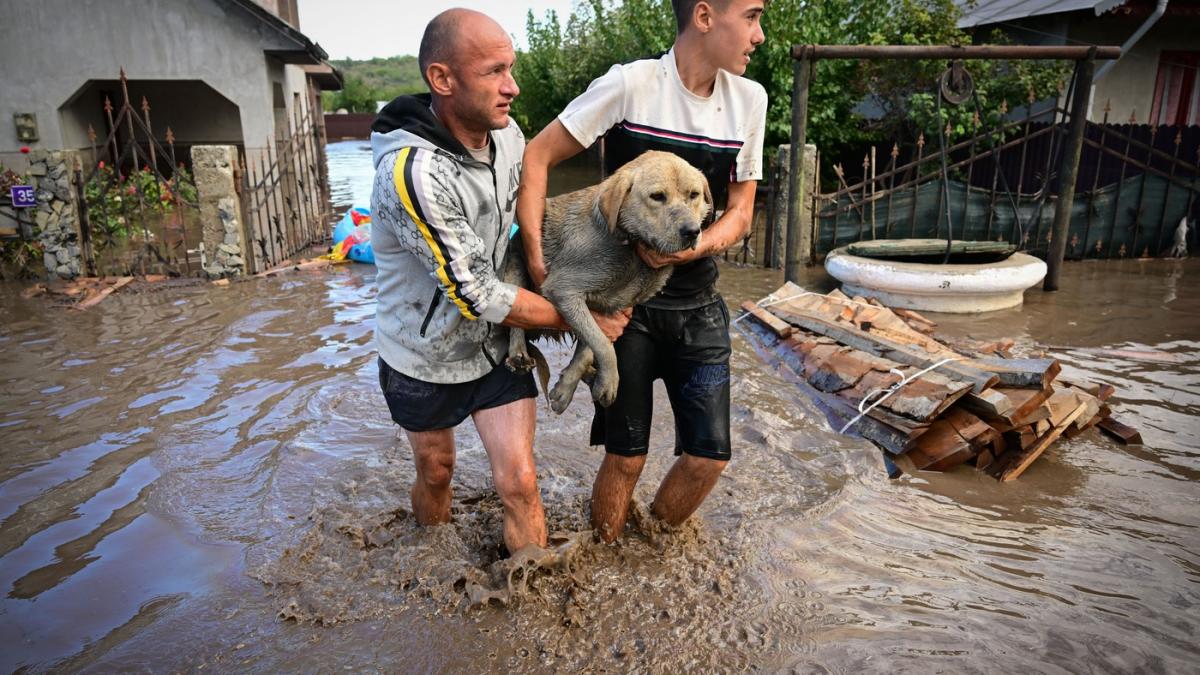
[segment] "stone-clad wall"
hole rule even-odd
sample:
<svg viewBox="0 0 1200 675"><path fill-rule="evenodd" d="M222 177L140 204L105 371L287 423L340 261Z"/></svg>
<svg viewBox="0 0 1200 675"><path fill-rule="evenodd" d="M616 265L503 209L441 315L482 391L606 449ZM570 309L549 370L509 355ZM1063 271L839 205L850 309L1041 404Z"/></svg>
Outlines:
<svg viewBox="0 0 1200 675"><path fill-rule="evenodd" d="M43 260L48 276L69 279L79 276L83 273L80 242L78 197L72 183L78 155L71 151L36 151L30 155L29 170L38 203L33 213L36 233L45 253Z"/></svg>
<svg viewBox="0 0 1200 675"><path fill-rule="evenodd" d="M211 278L241 276L248 272L245 256L247 250L242 226L243 220L234 174L238 152L236 146L194 146L191 151L193 170L200 206L200 214L203 225L203 244L205 255L204 271Z"/></svg>

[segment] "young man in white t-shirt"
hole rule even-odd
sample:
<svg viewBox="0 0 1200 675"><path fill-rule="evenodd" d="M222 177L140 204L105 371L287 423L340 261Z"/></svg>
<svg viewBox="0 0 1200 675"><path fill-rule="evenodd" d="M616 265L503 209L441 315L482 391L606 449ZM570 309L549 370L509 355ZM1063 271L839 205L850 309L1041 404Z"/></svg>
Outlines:
<svg viewBox="0 0 1200 675"><path fill-rule="evenodd" d="M616 66L597 79L527 146L517 207L520 230L534 281L539 285L546 278L540 243L548 170L605 136L606 170L610 172L647 150L665 150L679 155L705 174L717 205L726 204L722 215L705 228L696 249L667 256L639 247L640 256L651 266L677 265L664 291L636 309L622 337L616 343L620 380L617 401L607 409L598 407L592 430L592 444L605 444L606 453L593 487L592 525L604 540L611 542L623 532L633 491L645 462L652 410L654 379L663 378L675 417L677 460L662 482L652 505L653 514L674 526L683 522L700 506L730 459L729 408L729 314L715 287L718 271L713 257L744 238L751 225L756 185L762 174L762 152L767 100L763 87L742 77L755 47L765 40L760 24L764 0L672 0L678 30L673 48L664 56Z"/></svg>

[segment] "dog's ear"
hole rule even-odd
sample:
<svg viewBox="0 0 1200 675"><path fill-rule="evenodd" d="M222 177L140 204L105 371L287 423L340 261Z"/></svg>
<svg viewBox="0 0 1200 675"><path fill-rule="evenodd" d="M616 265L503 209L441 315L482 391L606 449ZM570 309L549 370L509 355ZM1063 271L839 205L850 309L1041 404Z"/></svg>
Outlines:
<svg viewBox="0 0 1200 675"><path fill-rule="evenodd" d="M633 181L633 172L629 170L619 170L600 185L596 199L595 209L607 224L610 232L614 232L617 227L620 210L625 200L631 192Z"/></svg>
<svg viewBox="0 0 1200 675"><path fill-rule="evenodd" d="M702 220L708 220L714 212L714 200L708 181L704 179L704 200L706 207L706 212Z"/></svg>

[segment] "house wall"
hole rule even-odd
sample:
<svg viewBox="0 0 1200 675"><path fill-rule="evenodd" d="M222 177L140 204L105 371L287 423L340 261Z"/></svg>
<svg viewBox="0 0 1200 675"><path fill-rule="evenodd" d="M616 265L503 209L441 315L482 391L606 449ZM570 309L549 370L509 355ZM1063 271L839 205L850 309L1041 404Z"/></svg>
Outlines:
<svg viewBox="0 0 1200 675"><path fill-rule="evenodd" d="M1103 121L1105 104L1111 105L1110 121L1124 123L1135 113L1139 123L1145 123L1152 105L1159 57L1163 50L1200 50L1200 22L1192 17L1167 17L1162 18L1095 85L1088 118L1095 122ZM1033 17L1005 23L1000 29L1012 43L1038 45L1069 45L1092 44L1107 46L1120 46L1135 32L1145 19L1141 17L1133 18L1118 14L1096 17L1089 11ZM976 40L982 42L997 27L986 26L975 29Z"/></svg>
<svg viewBox="0 0 1200 675"><path fill-rule="evenodd" d="M245 146L260 147L275 134L271 77L285 86L284 98L290 102L292 90L305 92L302 68L284 65L264 54L264 50L295 49L294 42L226 0L41 0L0 0L0 61L8 65L0 76L0 162L20 168L19 143L12 120L14 112L36 113L40 138L31 148L49 150L80 147L78 111L69 106L76 96L86 93L89 81L113 81L122 65L131 80L199 80L237 107ZM170 102L152 102L157 135L164 135Z"/></svg>
<svg viewBox="0 0 1200 675"><path fill-rule="evenodd" d="M1094 121L1102 120L1106 103L1111 101L1110 121L1125 123L1135 112L1138 123L1146 123L1152 106L1159 59L1163 50L1200 50L1200 39L1196 36L1200 28L1200 21L1186 17L1164 17L1150 29L1128 53L1124 55L1108 73L1095 84L1090 119ZM1073 23L1070 33L1071 40L1099 44L1121 45L1141 24L1141 19L1114 21L1107 17L1088 17Z"/></svg>

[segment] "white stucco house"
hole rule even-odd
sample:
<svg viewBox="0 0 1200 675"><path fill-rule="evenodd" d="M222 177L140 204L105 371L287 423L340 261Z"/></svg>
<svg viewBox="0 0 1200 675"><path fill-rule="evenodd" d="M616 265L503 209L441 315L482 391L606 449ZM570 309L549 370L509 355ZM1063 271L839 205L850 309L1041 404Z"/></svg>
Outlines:
<svg viewBox="0 0 1200 675"><path fill-rule="evenodd" d="M1132 117L1140 124L1189 126L1200 123L1200 0L963 0L958 3L964 11L958 26L974 32L976 41L985 42L994 30L1002 31L1013 43L1040 45L1121 45L1124 53L1118 61L1097 66L1088 120L1102 122L1105 106L1111 106L1110 122L1125 123Z"/></svg>
<svg viewBox="0 0 1200 675"><path fill-rule="evenodd" d="M0 163L21 170L23 146L33 150L68 150L89 148L88 129L90 124L101 141L109 131L103 105L107 96L117 106L121 99L118 72L124 68L132 101L138 106L144 95L150 106L155 136L163 142L168 126L172 129L179 157L186 158L191 144L235 144L252 156L272 141L286 139L294 111L320 111L320 91L341 89L341 74L327 62L327 53L299 30L297 0L0 0L0 149Z"/></svg>

